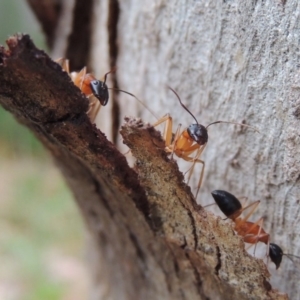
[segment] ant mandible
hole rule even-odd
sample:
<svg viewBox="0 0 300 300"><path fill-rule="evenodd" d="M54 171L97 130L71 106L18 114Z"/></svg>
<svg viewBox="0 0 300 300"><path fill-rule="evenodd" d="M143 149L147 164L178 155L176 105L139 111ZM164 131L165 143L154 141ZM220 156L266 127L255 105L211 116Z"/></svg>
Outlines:
<svg viewBox="0 0 300 300"><path fill-rule="evenodd" d="M80 72L70 72L69 63L69 59L60 58L56 62L60 64L63 69L68 73L72 80L75 85L89 98L89 108L87 113L92 123L94 122L97 115L101 107L106 105L109 99L109 95L108 90L114 90L122 92L129 95L133 97L141 104L149 110L151 114L155 116L153 112L139 99L133 94L123 90L114 88L109 88L106 83L107 76L117 70L115 68L108 72L104 76L104 81L101 81L95 78L94 74L88 73L85 66Z"/></svg>
<svg viewBox="0 0 300 300"><path fill-rule="evenodd" d="M234 229L237 233L239 235L243 237L244 242L251 244L255 244L254 254L258 242L266 243L268 249L270 249L270 235L262 228L263 224L263 218L260 218L256 223L248 221L249 217L254 213L260 202L260 199L254 202L245 207L242 207L241 203L235 196L230 193L226 191L220 190L216 190L211 193L216 203L222 212L235 223ZM240 217L243 211L251 207L252 207L247 215L243 218ZM271 260L276 264L273 259L272 255Z"/></svg>
<svg viewBox="0 0 300 300"><path fill-rule="evenodd" d="M198 193L202 183L204 173L205 163L200 157L202 153L205 148L208 141L208 134L207 130L210 125L221 123L226 123L238 125L249 128L251 128L256 131L258 130L250 126L243 124L234 122L224 121L216 121L211 123L206 126L201 125L194 116L191 112L182 102L179 96L176 91L169 87L169 88L176 96L181 106L192 116L196 123L189 126L181 132L180 131L181 124L179 125L174 136L173 133L172 126L173 124L172 117L168 114L163 117L153 124L153 127L155 127L165 122L166 122L165 128L164 132L163 137L165 141L165 151L168 153L175 154L186 161L193 163L189 171L188 178L187 182L189 182L193 172L196 163L202 163L202 168L200 176L197 187L195 198L197 198ZM195 153L194 157L190 156Z"/></svg>

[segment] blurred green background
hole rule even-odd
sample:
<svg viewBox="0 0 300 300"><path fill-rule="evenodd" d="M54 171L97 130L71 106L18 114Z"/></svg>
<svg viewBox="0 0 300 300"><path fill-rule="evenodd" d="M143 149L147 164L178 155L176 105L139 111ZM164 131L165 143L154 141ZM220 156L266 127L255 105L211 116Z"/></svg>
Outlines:
<svg viewBox="0 0 300 300"><path fill-rule="evenodd" d="M10 300L61 299L68 300L87 299L87 273L84 265L83 248L83 224L70 193L57 169L53 164L49 155L31 133L25 128L17 123L11 115L0 107L0 226L1 230L0 239L0 299ZM40 27L25 0L0 0L0 44L4 45L8 36L18 32L30 34L36 45L47 52L44 38Z"/></svg>

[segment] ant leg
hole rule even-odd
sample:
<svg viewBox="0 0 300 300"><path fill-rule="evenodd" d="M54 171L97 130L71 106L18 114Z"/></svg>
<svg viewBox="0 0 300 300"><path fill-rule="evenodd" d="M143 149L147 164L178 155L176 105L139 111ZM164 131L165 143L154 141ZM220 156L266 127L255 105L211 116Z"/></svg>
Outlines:
<svg viewBox="0 0 300 300"><path fill-rule="evenodd" d="M180 135L180 129L182 125L180 124L179 124L174 137L172 144L170 145L170 149L172 149L171 157L173 160L173 156L176 149L176 143Z"/></svg>
<svg viewBox="0 0 300 300"><path fill-rule="evenodd" d="M82 88L84 80L86 73L86 67L84 67L80 72L76 73L74 77L72 79L75 85L82 90Z"/></svg>
<svg viewBox="0 0 300 300"><path fill-rule="evenodd" d="M269 254L270 242L270 238L268 241L266 253L267 261L267 265L269 262Z"/></svg>
<svg viewBox="0 0 300 300"><path fill-rule="evenodd" d="M185 156L189 156L190 157L190 160L187 161L192 161L197 158L199 158L199 157L204 149L203 148L199 156L198 155L199 148L201 148L201 146L199 144L195 144L189 147L185 148L184 147L184 152ZM190 155L196 151L197 149L197 152L195 156L193 157L195 158L191 157L190 156ZM202 147L204 146L203 144Z"/></svg>
<svg viewBox="0 0 300 300"><path fill-rule="evenodd" d="M253 206L253 207L245 217L243 220L245 223L254 212L257 208L260 203L260 200L258 200L254 202L247 206L243 208L241 212L245 211L247 209L252 206Z"/></svg>
<svg viewBox="0 0 300 300"><path fill-rule="evenodd" d="M269 242L269 234L264 231L263 228L263 218L260 218L259 220L251 225L245 233L244 236L244 241L253 244L255 244L254 252L254 256L255 256L256 248L258 242L260 241L267 244L268 246ZM257 231L257 232L257 234L251 233L252 231ZM267 242L263 239L267 238ZM258 232L257 229L257 227L259 227ZM255 243L254 241L255 239Z"/></svg>
<svg viewBox="0 0 300 300"><path fill-rule="evenodd" d="M237 197L240 201L242 205L242 207L245 207L249 199L249 198L245 196L240 196L242 197ZM244 199L245 201L246 202L243 201Z"/></svg>
<svg viewBox="0 0 300 300"><path fill-rule="evenodd" d="M102 106L100 102L98 101L97 101L94 107L94 113L92 117L92 122L94 122Z"/></svg>
<svg viewBox="0 0 300 300"><path fill-rule="evenodd" d="M65 60L67 60L65 58L61 57L60 58L53 60L60 65L61 67L64 61Z"/></svg>
<svg viewBox="0 0 300 300"><path fill-rule="evenodd" d="M202 162L203 166L201 174L202 178L203 176L203 175L205 164L202 160L199 160L199 158L201 155L206 145L205 143L202 147L197 144L193 146L186 151L185 150L186 155L190 155L188 154L194 151L194 147L196 150L198 147L198 150L194 158L192 159L193 163L189 171L189 173L187 183L189 183L189 181L192 175L196 162L196 161L201 162Z"/></svg>
<svg viewBox="0 0 300 300"><path fill-rule="evenodd" d="M196 200L201 186L202 184L204 174L205 166L205 162L202 160L198 159L201 155L203 151L205 148L206 144L203 145L203 146L199 148L197 153L196 154L194 160L193 158L193 163L191 168L189 172L187 183L189 183L189 181L191 177L194 170L195 164L198 163L202 163L202 167L200 177L198 183L196 192L195 196Z"/></svg>
<svg viewBox="0 0 300 300"><path fill-rule="evenodd" d="M204 173L205 166L205 162L201 160L196 160L198 161L194 161L197 162L202 163L203 166L202 167L201 173L197 187L197 189L195 197L197 200L197 196L199 192L200 188L202 184Z"/></svg>
<svg viewBox="0 0 300 300"><path fill-rule="evenodd" d="M212 203L208 204L204 206L201 207L205 208L211 206L216 205L216 203Z"/></svg>
<svg viewBox="0 0 300 300"><path fill-rule="evenodd" d="M121 153L125 156L131 153L131 150L130 149L128 150L124 153Z"/></svg>
<svg viewBox="0 0 300 300"><path fill-rule="evenodd" d="M89 117L92 123L94 123L95 120L102 105L101 104L95 97L91 95L89 98L90 103L89 104L89 108L87 112L87 114Z"/></svg>
<svg viewBox="0 0 300 300"><path fill-rule="evenodd" d="M65 71L69 74L70 74L69 67L69 60L64 58L60 58L54 61L59 64L62 68Z"/></svg>
<svg viewBox="0 0 300 300"><path fill-rule="evenodd" d="M255 255L257 244L259 240L261 234L263 223L263 218L259 219L256 223L255 222L253 226L257 225L259 226L259 230L257 235L253 254L255 257ZM252 228L248 229L251 230L251 229Z"/></svg>
<svg viewBox="0 0 300 300"><path fill-rule="evenodd" d="M188 183L190 179L194 169L194 167L196 163L200 163L202 164L202 168L200 176L197 187L197 190L195 196L196 199L199 192L202 182L204 174L205 164L205 162L199 159L197 159L201 154L203 150L203 146L202 148L199 148L198 152L195 158L192 158L186 155L179 156L185 160L193 163L193 164L189 172L188 181L187 181Z"/></svg>
<svg viewBox="0 0 300 300"><path fill-rule="evenodd" d="M69 60L67 59L65 59L62 64L62 68L69 74L70 74L69 64Z"/></svg>
<svg viewBox="0 0 300 300"><path fill-rule="evenodd" d="M253 244L249 244L245 249L247 252L253 245Z"/></svg>
<svg viewBox="0 0 300 300"><path fill-rule="evenodd" d="M169 147L171 145L172 141L172 124L173 126L172 117L168 114L167 114L152 125L154 127L155 127L165 122L166 122L165 128L164 129L163 138L165 141L166 148L167 147Z"/></svg>

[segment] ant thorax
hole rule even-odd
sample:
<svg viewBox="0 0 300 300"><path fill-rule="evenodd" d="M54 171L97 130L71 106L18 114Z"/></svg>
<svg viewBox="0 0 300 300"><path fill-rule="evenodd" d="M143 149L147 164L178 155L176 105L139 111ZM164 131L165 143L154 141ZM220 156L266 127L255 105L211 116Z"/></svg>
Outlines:
<svg viewBox="0 0 300 300"><path fill-rule="evenodd" d="M206 127L200 124L191 124L187 129L187 131L192 140L196 142L197 144L202 145L206 144L208 140L208 135Z"/></svg>
<svg viewBox="0 0 300 300"><path fill-rule="evenodd" d="M97 80L93 80L91 81L90 82L90 86L93 94L100 102L102 106L105 106L107 103L109 99L108 87L107 86L105 82Z"/></svg>

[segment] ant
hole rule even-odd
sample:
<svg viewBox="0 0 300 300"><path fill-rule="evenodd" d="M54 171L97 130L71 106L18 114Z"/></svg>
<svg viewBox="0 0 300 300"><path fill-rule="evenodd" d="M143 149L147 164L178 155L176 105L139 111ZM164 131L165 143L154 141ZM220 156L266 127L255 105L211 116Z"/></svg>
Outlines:
<svg viewBox="0 0 300 300"><path fill-rule="evenodd" d="M249 128L251 128L255 131L259 131L257 129L247 125L239 123L226 121L216 121L211 123L206 126L201 125L194 116L191 112L182 102L179 96L170 86L169 88L176 96L181 106L192 116L196 123L189 126L181 132L180 131L181 124L179 125L175 134L173 134L172 129L173 122L172 117L168 114L163 117L153 124L153 127L155 127L165 122L166 122L163 137L165 141L165 151L173 156L174 153L179 157L189 162L193 163L189 171L187 183L189 181L193 172L196 163L202 163L202 168L200 176L197 187L195 198L197 198L198 193L202 183L204 173L205 163L203 160L199 159L202 153L205 148L208 141L208 132L207 130L209 126L220 123L226 123L238 125ZM190 156L195 153L194 157Z"/></svg>
<svg viewBox="0 0 300 300"><path fill-rule="evenodd" d="M254 202L245 207L243 207L238 199L233 195L228 192L221 190L216 190L211 193L216 203L222 212L235 223L234 229L239 235L243 237L244 242L256 245L259 241L265 243L269 247L270 241L270 237L268 233L262 228L263 222L263 218L261 218L255 223L247 221L259 205L260 199ZM240 217L243 211L251 207L252 207L248 214L243 218Z"/></svg>
<svg viewBox="0 0 300 300"><path fill-rule="evenodd" d="M88 73L85 66L80 72L70 72L69 63L68 59L61 58L56 61L62 66L60 67L67 72L71 78L74 84L88 97L90 102L89 107L87 114L93 123L101 107L106 105L109 99L109 95L108 90L113 90L122 92L129 95L133 97L141 104L150 111L151 114L155 116L153 112L140 100L134 95L126 91L119 89L113 88L109 88L106 83L107 77L110 74L116 71L115 67L104 75L104 81L101 81L95 78L94 74Z"/></svg>
<svg viewBox="0 0 300 300"><path fill-rule="evenodd" d="M282 260L282 257L285 256L291 260L294 264L292 257L294 257L298 259L300 259L300 256L293 255L291 254L283 253L283 251L278 245L274 243L270 243L269 246L269 256L272 262L274 262L275 266L276 266L276 270L279 268Z"/></svg>
<svg viewBox="0 0 300 300"><path fill-rule="evenodd" d="M292 260L289 254L284 254L281 248L276 244L270 242L270 235L262 228L263 220L262 218L255 223L247 221L248 219L253 213L261 201L258 200L243 208L239 200L235 196L230 193L226 191L220 190L216 190L211 193L216 203L222 212L235 223L234 229L237 233L239 235L243 237L244 242L251 244L255 244L255 247L258 242L262 242L266 244L269 251L269 255L267 255L275 265L277 270L278 269L282 260L283 255L285 255ZM243 211L247 209L252 206L254 207L250 211L245 218L241 218L240 216Z"/></svg>

